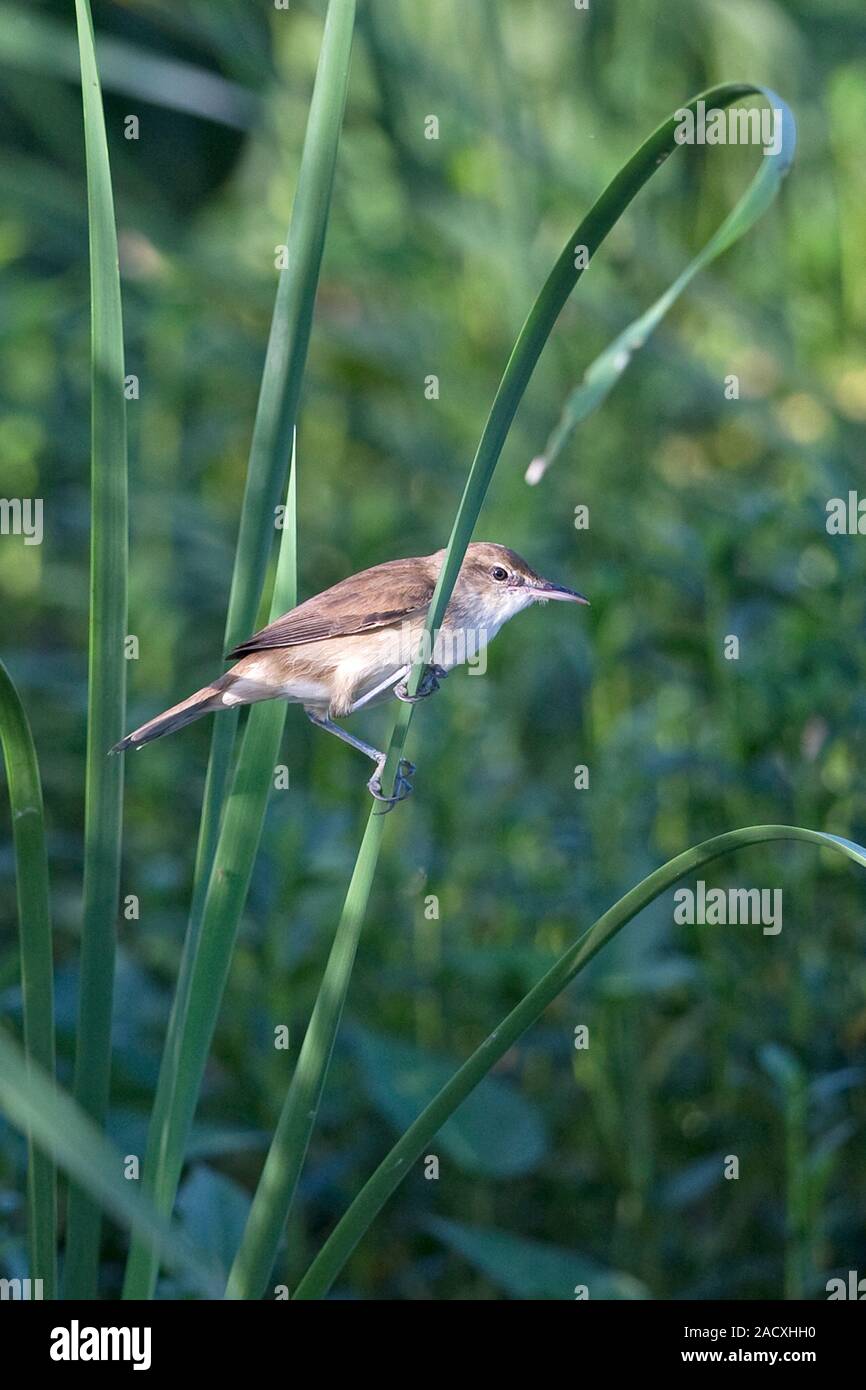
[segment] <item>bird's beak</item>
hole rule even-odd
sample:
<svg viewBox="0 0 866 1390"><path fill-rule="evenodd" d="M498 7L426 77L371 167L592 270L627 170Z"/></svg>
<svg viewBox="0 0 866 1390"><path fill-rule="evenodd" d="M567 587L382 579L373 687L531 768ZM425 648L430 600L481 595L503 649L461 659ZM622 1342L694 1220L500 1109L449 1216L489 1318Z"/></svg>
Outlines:
<svg viewBox="0 0 866 1390"><path fill-rule="evenodd" d="M542 601L553 600L574 602L589 606L589 600L578 592L545 580L538 580L530 586L534 597Z"/></svg>

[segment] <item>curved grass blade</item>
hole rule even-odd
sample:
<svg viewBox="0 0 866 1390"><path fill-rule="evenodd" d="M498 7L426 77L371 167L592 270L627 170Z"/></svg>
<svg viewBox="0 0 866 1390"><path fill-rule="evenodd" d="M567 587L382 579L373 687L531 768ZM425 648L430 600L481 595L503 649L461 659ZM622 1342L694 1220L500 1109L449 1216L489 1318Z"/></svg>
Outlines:
<svg viewBox="0 0 866 1390"><path fill-rule="evenodd" d="M342 1267L387 1200L453 1112L582 969L637 914L686 875L723 856L742 848L772 841L798 841L831 848L866 868L866 848L833 835L797 827L768 825L739 829L713 838L680 854L645 878L594 923L531 990L470 1057L398 1141L361 1190L319 1252L294 1294L295 1299L313 1299L325 1296Z"/></svg>
<svg viewBox="0 0 866 1390"><path fill-rule="evenodd" d="M20 940L25 1058L25 1079L33 1062L53 1078L55 1069L52 936L43 802L36 752L25 710L5 667L0 660L0 738L7 771L15 857ZM27 1129L28 1157L27 1192L30 1278L41 1280L44 1299L56 1298L56 1218L57 1196L56 1172L51 1150L40 1150L31 1129Z"/></svg>
<svg viewBox="0 0 866 1390"><path fill-rule="evenodd" d="M383 817L374 808L371 812L319 992L228 1285L229 1297L259 1298L267 1282L292 1203L323 1090L372 885L383 835ZM583 272L583 260L575 257L575 245L586 246L591 257L639 191L676 145L677 115L672 115L657 128L612 180L569 239L529 313L508 362L490 412L461 499L428 615L426 629L428 637L439 628L510 426L540 356L565 303ZM382 783L393 787L415 706L402 702L394 721ZM685 109L695 111L701 100L709 107L726 107L743 95L763 94L771 104L779 99L768 90L744 82L718 86L693 98ZM418 663L409 677L409 692L415 694L423 672L423 662Z"/></svg>
<svg viewBox="0 0 866 1390"><path fill-rule="evenodd" d="M86 150L91 286L92 429L90 625L85 813L84 889L78 1028L74 1084L75 1097L99 1127L105 1119L109 1093L116 912L119 899L123 785L122 759L107 756L124 731L126 677L124 645L127 615L127 458L122 317L114 207L104 119L89 0L76 0ZM80 1187L70 1191L65 1273L66 1297L91 1298L96 1296L100 1224L100 1209Z"/></svg>
<svg viewBox="0 0 866 1390"><path fill-rule="evenodd" d="M133 1183L123 1176L124 1159L69 1095L56 1086L51 1076L31 1062L13 1040L0 1031L0 1108L14 1126L32 1136L45 1153L55 1153L57 1162L97 1204L122 1225L146 1233L159 1247L166 1265L189 1272L204 1297L218 1297L211 1267L165 1219L158 1216Z"/></svg>
<svg viewBox="0 0 866 1390"><path fill-rule="evenodd" d="M716 232L666 291L653 305L629 325L595 360L586 371L582 381L569 397L542 455L534 459L527 470L526 481L535 485L559 454L577 426L603 402L627 366L635 352L639 350L696 275L740 239L764 213L775 198L793 160L796 143L796 128L792 112L777 95L768 89L761 89L771 107L780 112L782 136L778 152L765 156L748 189Z"/></svg>
<svg viewBox="0 0 866 1390"><path fill-rule="evenodd" d="M286 712L282 702L269 702L251 709L225 810L221 808L230 771L235 724L228 712L215 723L196 870L194 901L149 1134L145 1170L158 1210L171 1211L232 953L258 847ZM227 643L232 644L253 627L273 536L274 511L295 426L326 230L347 89L356 0L329 0L288 240L288 268L281 273L258 406L227 623ZM271 613L273 619L297 603L295 475L292 468ZM123 1296L144 1299L152 1294L159 1268L155 1254L139 1239L130 1251Z"/></svg>

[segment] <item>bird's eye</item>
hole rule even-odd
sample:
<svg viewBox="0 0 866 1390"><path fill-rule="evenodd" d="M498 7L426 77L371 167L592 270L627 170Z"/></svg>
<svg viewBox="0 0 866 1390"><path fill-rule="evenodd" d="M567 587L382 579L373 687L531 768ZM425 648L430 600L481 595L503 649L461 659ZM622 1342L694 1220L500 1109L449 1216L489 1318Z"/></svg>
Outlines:
<svg viewBox="0 0 866 1390"><path fill-rule="evenodd" d="M492 578L496 581L500 582L505 581L508 577L508 573L506 569L500 566L494 566L491 571Z"/></svg>

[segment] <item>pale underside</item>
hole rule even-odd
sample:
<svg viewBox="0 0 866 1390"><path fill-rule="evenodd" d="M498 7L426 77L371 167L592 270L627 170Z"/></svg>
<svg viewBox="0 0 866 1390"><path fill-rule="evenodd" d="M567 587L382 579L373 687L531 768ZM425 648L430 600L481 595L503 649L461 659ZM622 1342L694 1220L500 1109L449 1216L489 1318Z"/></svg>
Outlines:
<svg viewBox="0 0 866 1390"><path fill-rule="evenodd" d="M393 697L394 686L404 678L421 653L426 614L426 607L394 624L363 632L244 654L227 675L221 702L227 706L277 698L301 704L321 716L344 717L359 707L369 708ZM457 623L449 622L450 610L432 652L424 652L425 660L447 670L476 658L508 618L529 600L521 594L518 602L511 601L481 627L466 610L454 615Z"/></svg>

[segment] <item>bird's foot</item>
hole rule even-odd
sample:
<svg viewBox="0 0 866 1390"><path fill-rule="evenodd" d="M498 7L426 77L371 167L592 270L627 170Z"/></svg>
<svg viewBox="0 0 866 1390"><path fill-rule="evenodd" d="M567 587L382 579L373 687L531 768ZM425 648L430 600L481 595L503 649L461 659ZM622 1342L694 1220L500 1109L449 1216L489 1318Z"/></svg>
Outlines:
<svg viewBox="0 0 866 1390"><path fill-rule="evenodd" d="M408 682L404 680L394 687L394 695L403 702L411 704L417 703L435 693L439 688L440 681L446 677L448 673L442 666L434 664L427 667L419 684L417 692L411 697L408 692Z"/></svg>
<svg viewBox="0 0 866 1390"><path fill-rule="evenodd" d="M385 814L389 811L399 802L407 798L413 790L411 782L407 779L416 772L415 765L403 757L399 760L393 795L389 797L383 794L381 780L385 764L387 758L383 757L377 765L376 771L367 783L368 789L374 799L383 804L383 810L378 814Z"/></svg>

